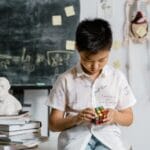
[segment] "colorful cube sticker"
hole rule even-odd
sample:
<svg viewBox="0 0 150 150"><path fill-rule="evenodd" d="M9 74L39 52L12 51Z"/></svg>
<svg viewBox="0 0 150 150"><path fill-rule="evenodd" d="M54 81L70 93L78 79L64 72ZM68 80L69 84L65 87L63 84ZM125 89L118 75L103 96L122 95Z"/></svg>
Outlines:
<svg viewBox="0 0 150 150"><path fill-rule="evenodd" d="M105 110L103 106L99 106L101 107L96 107L95 110L95 119L92 120L93 123L97 125L103 123L103 118L104 120L107 116L108 111L106 109Z"/></svg>

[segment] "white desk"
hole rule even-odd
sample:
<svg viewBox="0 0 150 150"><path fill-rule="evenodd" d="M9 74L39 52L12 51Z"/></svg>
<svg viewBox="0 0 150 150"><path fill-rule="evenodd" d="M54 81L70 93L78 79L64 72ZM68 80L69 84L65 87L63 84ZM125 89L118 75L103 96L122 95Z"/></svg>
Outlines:
<svg viewBox="0 0 150 150"><path fill-rule="evenodd" d="M41 144L37 147L31 148L25 148L22 150L57 150L57 146L55 142L56 141L47 141L49 142L45 142ZM12 146L5 146L5 147L0 145L0 150L16 150L16 148Z"/></svg>
<svg viewBox="0 0 150 150"><path fill-rule="evenodd" d="M55 150L57 149L53 146L55 145L51 143L53 142L48 142L50 141L46 142L45 142L39 145L38 148L40 150Z"/></svg>
<svg viewBox="0 0 150 150"><path fill-rule="evenodd" d="M52 142L49 141L47 142L45 142L41 144L37 147L36 148L32 148L32 150L57 150L57 144L56 146L55 141L50 141ZM29 150L30 150L30 149L29 148Z"/></svg>

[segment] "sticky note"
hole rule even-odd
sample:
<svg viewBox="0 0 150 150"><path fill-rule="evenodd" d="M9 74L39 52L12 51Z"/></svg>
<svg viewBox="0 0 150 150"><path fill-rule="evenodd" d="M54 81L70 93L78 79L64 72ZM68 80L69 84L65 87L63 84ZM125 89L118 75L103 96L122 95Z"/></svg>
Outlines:
<svg viewBox="0 0 150 150"><path fill-rule="evenodd" d="M121 42L116 40L113 42L113 44L112 48L115 50L117 50L121 48Z"/></svg>
<svg viewBox="0 0 150 150"><path fill-rule="evenodd" d="M75 50L75 41L67 40L66 43L66 50Z"/></svg>
<svg viewBox="0 0 150 150"><path fill-rule="evenodd" d="M120 60L115 60L113 63L113 67L117 69L120 69L121 68L121 64Z"/></svg>
<svg viewBox="0 0 150 150"><path fill-rule="evenodd" d="M75 15L75 11L73 6L69 6L65 7L65 12L67 17L74 16Z"/></svg>
<svg viewBox="0 0 150 150"><path fill-rule="evenodd" d="M62 25L62 16L60 15L54 15L56 16L52 16L52 23L54 26L58 26Z"/></svg>

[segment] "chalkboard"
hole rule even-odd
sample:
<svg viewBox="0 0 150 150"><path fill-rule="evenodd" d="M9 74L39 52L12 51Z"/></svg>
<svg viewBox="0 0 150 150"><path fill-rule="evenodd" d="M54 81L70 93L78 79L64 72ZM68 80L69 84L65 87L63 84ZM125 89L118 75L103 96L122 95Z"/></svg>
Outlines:
<svg viewBox="0 0 150 150"><path fill-rule="evenodd" d="M79 0L0 0L0 76L4 76L8 78L12 86L44 86L52 85L58 75L75 64L78 57L76 51L71 49L66 49L66 40L74 41L75 37L75 32L77 25L79 21L80 9L80 4ZM61 16L62 21L61 25L54 25L52 18L54 16ZM67 16L65 8L71 6L74 10L74 14Z"/></svg>

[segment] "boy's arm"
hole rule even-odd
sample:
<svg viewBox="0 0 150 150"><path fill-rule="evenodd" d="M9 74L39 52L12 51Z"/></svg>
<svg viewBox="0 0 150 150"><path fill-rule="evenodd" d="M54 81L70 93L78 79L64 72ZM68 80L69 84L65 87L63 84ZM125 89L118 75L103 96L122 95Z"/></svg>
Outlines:
<svg viewBox="0 0 150 150"><path fill-rule="evenodd" d="M104 120L102 121L104 121L108 124L116 123L117 124L124 126L128 126L132 124L133 120L133 115L132 108L130 107L128 108L127 108L123 110L108 109L108 114L106 119Z"/></svg>
<svg viewBox="0 0 150 150"><path fill-rule="evenodd" d="M64 118L64 114L65 116L64 112L54 109L52 109L50 114L49 117L49 129L55 132L55 131L58 132L62 131L68 128L70 128L76 125L76 117L70 117Z"/></svg>
<svg viewBox="0 0 150 150"><path fill-rule="evenodd" d="M52 109L52 110L49 117L49 129L53 131L59 132L64 130L75 126L85 122L91 122L91 118L92 120L94 116L94 113L92 109L91 108L87 108L83 110L76 115L74 116L69 116L65 117L65 113L62 111L56 109Z"/></svg>

